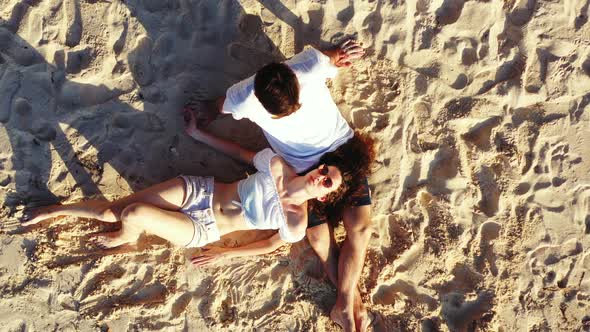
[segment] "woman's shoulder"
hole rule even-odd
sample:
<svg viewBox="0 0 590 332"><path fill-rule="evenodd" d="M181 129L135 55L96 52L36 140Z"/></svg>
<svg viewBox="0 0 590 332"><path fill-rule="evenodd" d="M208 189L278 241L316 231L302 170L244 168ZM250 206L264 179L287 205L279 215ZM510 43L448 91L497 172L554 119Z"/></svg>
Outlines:
<svg viewBox="0 0 590 332"><path fill-rule="evenodd" d="M297 175L293 167L288 164L281 156L275 154L270 160L270 169L272 174L274 178L283 177L291 177Z"/></svg>

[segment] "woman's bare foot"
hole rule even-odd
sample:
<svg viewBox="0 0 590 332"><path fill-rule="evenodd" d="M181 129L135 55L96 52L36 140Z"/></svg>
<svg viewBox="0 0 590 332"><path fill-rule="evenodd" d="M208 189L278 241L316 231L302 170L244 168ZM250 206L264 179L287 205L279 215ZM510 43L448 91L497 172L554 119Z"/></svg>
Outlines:
<svg viewBox="0 0 590 332"><path fill-rule="evenodd" d="M62 205L53 205L31 209L26 209L23 213L21 220L23 226L28 226L36 224L44 220L58 216L57 212Z"/></svg>
<svg viewBox="0 0 590 332"><path fill-rule="evenodd" d="M98 233L91 241L96 245L102 248L108 249L109 248L113 248L136 241L138 240L139 234L134 234L126 231L120 230L119 231Z"/></svg>
<svg viewBox="0 0 590 332"><path fill-rule="evenodd" d="M344 306L337 301L330 313L330 318L336 323L341 326L344 332L351 332L355 331L355 321L352 308L348 309L345 309Z"/></svg>

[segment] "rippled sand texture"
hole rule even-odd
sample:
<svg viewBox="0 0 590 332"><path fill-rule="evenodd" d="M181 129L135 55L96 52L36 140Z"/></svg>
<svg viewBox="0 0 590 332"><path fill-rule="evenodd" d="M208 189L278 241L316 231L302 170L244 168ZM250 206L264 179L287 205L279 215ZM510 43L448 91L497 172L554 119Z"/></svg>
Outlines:
<svg viewBox="0 0 590 332"><path fill-rule="evenodd" d="M374 231L360 285L376 331L574 331L590 329L590 115L590 31L588 1L464 1L460 0L414 1L158 1L0 0L0 329L4 331L46 331L143 330L172 331L340 331L327 317L336 296L306 240L267 257L229 260L208 269L194 270L185 260L194 252L175 249L160 240L144 237L136 247L103 252L88 245L88 234L108 228L95 220L60 218L25 230L17 223L24 207L96 197L113 199L180 174L214 175L227 182L242 178L248 168L185 136L179 111L188 100L214 98L267 62L285 60L309 44L322 47L354 36L367 47L367 56L330 83L334 99L353 126L371 132L380 142L378 162L372 177ZM211 130L255 149L264 146L263 136L251 123L224 118L212 124ZM228 245L244 243L268 234L237 234L223 241Z"/></svg>

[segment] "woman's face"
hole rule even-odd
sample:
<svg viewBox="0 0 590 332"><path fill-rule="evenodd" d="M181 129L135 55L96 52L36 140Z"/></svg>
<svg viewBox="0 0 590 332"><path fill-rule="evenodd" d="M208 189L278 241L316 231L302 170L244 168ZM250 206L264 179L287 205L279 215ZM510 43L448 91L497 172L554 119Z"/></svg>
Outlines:
<svg viewBox="0 0 590 332"><path fill-rule="evenodd" d="M333 166L327 166L323 164L312 170L305 175L306 179L306 185L307 191L315 197L320 198L325 196L334 191L341 185L342 181L342 176L340 172L337 167Z"/></svg>

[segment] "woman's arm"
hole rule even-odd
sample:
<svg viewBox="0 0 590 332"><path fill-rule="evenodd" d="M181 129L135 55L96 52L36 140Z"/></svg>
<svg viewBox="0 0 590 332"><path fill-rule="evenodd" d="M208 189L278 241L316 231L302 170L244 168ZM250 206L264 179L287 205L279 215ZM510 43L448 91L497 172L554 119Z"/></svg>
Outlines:
<svg viewBox="0 0 590 332"><path fill-rule="evenodd" d="M243 246L234 248L225 248L209 246L203 248L204 250L200 255L196 256L191 259L192 264L199 266L210 264L221 258L229 258L258 255L261 255L273 252L286 243L282 239L281 241L279 234L275 233L272 237Z"/></svg>
<svg viewBox="0 0 590 332"><path fill-rule="evenodd" d="M236 143L220 138L205 131L197 127L195 115L187 109L184 114L185 122L185 132L194 139L198 141L206 144L226 154L231 157L245 162L253 165L253 159L256 154L257 153L242 147Z"/></svg>

